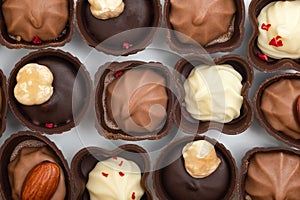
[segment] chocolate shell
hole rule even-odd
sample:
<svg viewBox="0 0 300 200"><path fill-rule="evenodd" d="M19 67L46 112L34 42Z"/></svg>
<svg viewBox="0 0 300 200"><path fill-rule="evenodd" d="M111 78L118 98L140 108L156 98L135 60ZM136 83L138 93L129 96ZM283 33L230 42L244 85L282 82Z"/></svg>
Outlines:
<svg viewBox="0 0 300 200"><path fill-rule="evenodd" d="M242 161L241 172L241 177L239 181L239 200L250 199L255 199L259 200L266 199L298 199L300 194L299 192L300 182L299 163L300 165L300 155L299 151L289 149L285 148L254 148L246 153Z"/></svg>
<svg viewBox="0 0 300 200"><path fill-rule="evenodd" d="M8 102L7 88L6 77L2 71L1 69L0 72L0 137L1 137L6 128L6 116L7 112Z"/></svg>
<svg viewBox="0 0 300 200"><path fill-rule="evenodd" d="M4 16L2 13L0 16L0 42L7 47L13 49L27 48L28 49L38 49L48 47L53 47L62 46L71 40L73 32L74 7L74 0L68 0L68 17L66 25L62 32L57 36L59 37L51 40L39 41L39 39L35 41L28 42L24 40L17 41L16 39L8 33L7 26L5 23ZM27 30L33 32L42 30L44 35L53 34L58 31L57 27L53 28L57 22L50 20L56 19L61 17L61 13L57 13L54 9L56 5L52 6L53 9L48 9L46 13L32 12L28 14L29 10L25 7L21 5L12 5L7 9L13 9L12 11L8 10L8 13L13 14L13 12L17 12L17 16L21 16L21 17L14 19L18 21L14 24L15 27L17 23L22 29L26 26L30 26L30 24L34 24L32 28L26 27L33 30ZM35 4L31 2L27 3L27 4L34 8ZM4 1L1 1L1 8L2 10L2 5ZM31 19L24 22L24 19ZM26 17L30 15L34 18ZM48 25L42 23L51 23ZM38 17L37 21L34 17ZM35 6L39 6L38 4ZM62 4L58 4L60 6ZM38 7L38 11L40 11Z"/></svg>
<svg viewBox="0 0 300 200"><path fill-rule="evenodd" d="M140 61L126 61L124 62L117 62L107 63L100 67L95 76L95 83L96 87L95 96L96 127L99 133L110 139L138 140L151 139L149 140L158 139L166 135L171 126L171 112L173 104L173 95L170 89L171 84L171 78L169 70L160 63L152 62L148 63ZM156 108L157 105L160 109L153 113L151 109ZM132 75L136 75L132 82Z"/></svg>
<svg viewBox="0 0 300 200"><path fill-rule="evenodd" d="M108 54L117 55L124 55L133 54L144 49L145 47L149 45L155 32L155 28L145 28L148 27L159 27L161 22L161 5L159 0L141 0L137 1L133 0L124 0L125 7L123 12L118 17L104 20L97 19L91 14L89 1L79 0L76 4L76 21L78 29L82 37L88 45Z"/></svg>
<svg viewBox="0 0 300 200"><path fill-rule="evenodd" d="M188 75L193 68L201 64L205 64L212 65L205 57L200 57L192 56L182 59L178 61L175 67L175 75L176 85L178 92L178 96L175 102L174 110L173 115L174 121L179 128L183 131L187 133L194 134L198 133L199 134L206 132L208 130L213 129L221 131L222 133L232 135L241 133L247 129L251 124L253 117L253 113L248 94L250 88L253 80L253 71L245 60L241 57L237 55L229 55L214 59L214 63L219 64L227 64L231 65L234 69L240 73L243 79L242 82L242 89L241 94L243 97L243 103L241 109L239 118L234 119L230 122L224 124L222 123L211 121L202 121L192 118L183 105L184 101L185 92L183 86L185 80Z"/></svg>
<svg viewBox="0 0 300 200"><path fill-rule="evenodd" d="M259 70L263 72L272 72L280 70L285 70L292 69L299 70L300 68L300 59L292 59L288 58L280 59L275 59L268 57L266 61L266 58L260 58L259 55L263 55L260 49L258 48L257 43L257 39L259 31L258 28L258 24L257 17L262 9L267 5L272 2L275 2L275 0L263 0L265 1L258 0L254 0L250 2L248 13L249 13L249 20L253 31L247 46L247 51L249 62L250 64Z"/></svg>
<svg viewBox="0 0 300 200"><path fill-rule="evenodd" d="M65 159L62 153L56 146L56 145L47 138L41 135L34 132L26 131L21 131L14 134L9 137L4 143L0 150L0 156L1 160L0 167L0 186L1 190L0 191L3 199L12 199L12 189L9 180L8 166L12 157L15 157L19 155L21 149L25 147L37 147L42 144L46 148L47 148L62 170L65 180L66 194L65 199L71 200L72 198L73 189L72 182L73 184L73 179L70 172L67 161ZM32 162L32 160L28 160L28 162Z"/></svg>
<svg viewBox="0 0 300 200"><path fill-rule="evenodd" d="M71 54L60 50L48 49L44 49L33 52L22 58L15 66L11 72L8 82L8 88L9 104L12 111L16 118L24 125L32 130L48 134L59 133L69 130L78 124L88 109L90 104L91 86L91 82L89 74L85 68L77 58L72 56ZM51 71L54 77L53 86L53 94L49 100L42 104L30 106L23 105L17 101L14 95L14 88L16 84L16 76L21 67L29 63L36 63L47 66Z"/></svg>
<svg viewBox="0 0 300 200"><path fill-rule="evenodd" d="M152 200L153 198L148 185L147 180L149 175L150 165L150 159L148 153L141 147L136 145L130 144L120 146L117 150L110 151L97 147L89 147L82 149L74 156L72 160L71 167L72 176L74 177L75 181L76 192L73 199L89 200L89 193L86 188L86 184L88 180L88 175L90 171L94 168L98 161L102 161L115 156L119 156L132 161L136 163L140 168L142 173L142 177L141 184L145 191L145 193L141 199L142 200Z"/></svg>
<svg viewBox="0 0 300 200"><path fill-rule="evenodd" d="M197 136L195 137L186 137L172 143L161 153L155 166L155 170L153 173L153 179L154 189L159 199L173 199L171 200L180 199L199 199L199 197L209 200L212 199L231 199L234 194L237 181L237 168L234 160L229 151L220 143L207 137ZM221 161L221 163L217 169L209 176L205 178L194 178L188 174L184 166L184 163L182 155L182 148L188 143L197 140L205 140L213 144L217 154Z"/></svg>
<svg viewBox="0 0 300 200"><path fill-rule="evenodd" d="M200 52L204 49L206 52L201 53L211 53L220 52L231 51L238 47L241 43L243 38L244 32L245 9L244 1L240 0L234 0L236 7L236 11L234 15L234 19L231 25L233 28L233 32L231 37L227 41L223 42L217 38L215 43L206 45L207 46L201 46L200 44L196 44L196 42L189 44L180 42L175 35L174 27L172 25L170 21L171 4L170 0L165 0L164 9L164 19L166 27L168 30L167 35L167 39L169 44L172 49L178 52L183 53ZM213 15L218 15L217 11L213 8L210 14ZM224 16L225 18L228 12L223 12ZM223 10L220 10L222 15Z"/></svg>
<svg viewBox="0 0 300 200"><path fill-rule="evenodd" d="M268 79L263 83L258 88L254 98L254 108L256 116L261 125L270 135L283 142L287 144L295 147L300 148L300 129L299 120L297 114L298 114L297 101L299 94L298 92L300 88L300 74L294 73L296 74L287 74L277 75ZM274 84L284 80L293 81L299 81L299 84L294 84L294 89L290 82L281 84L281 87L274 90L270 93L267 89ZM265 106L269 104L268 109L273 107L276 108L269 111L263 111L262 106L263 102L262 101L265 91L268 96L269 102L264 102ZM271 121L276 119L277 125L273 124L273 126L268 119L268 115ZM284 130L289 131L284 133Z"/></svg>

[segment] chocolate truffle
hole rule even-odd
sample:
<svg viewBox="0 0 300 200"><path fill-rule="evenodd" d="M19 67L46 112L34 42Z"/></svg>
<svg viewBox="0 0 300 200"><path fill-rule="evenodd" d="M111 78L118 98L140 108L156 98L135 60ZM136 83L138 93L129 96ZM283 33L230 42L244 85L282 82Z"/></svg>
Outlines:
<svg viewBox="0 0 300 200"><path fill-rule="evenodd" d="M14 114L24 125L33 130L48 133L60 133L68 130L74 127L80 120L83 116L89 105L90 95L90 79L88 73L84 68L84 67L79 60L68 53L58 50L48 49L46 50L40 50L29 54L20 60L15 66L10 75L9 82L9 91L10 105ZM30 63L33 63L45 66L48 68L53 75L53 82L51 88L53 85L53 93L50 98L46 102L36 105L27 105L19 102L16 97L14 91L17 84L17 75L22 67ZM40 78L46 78L45 73ZM32 83L38 81L35 79ZM24 83L30 83L30 82L26 81Z"/></svg>
<svg viewBox="0 0 300 200"><path fill-rule="evenodd" d="M264 116L270 125L276 130L282 132L287 135L291 137L296 139L300 139L300 125L299 121L297 117L297 111L296 106L299 94L300 94L300 79L282 79L275 82L266 88L265 87L261 100L261 109L264 114Z"/></svg>
<svg viewBox="0 0 300 200"><path fill-rule="evenodd" d="M124 11L118 16L107 19L99 19L94 16L91 11L89 2L85 0L78 0L76 6L76 20L79 31L84 40L91 46L106 53L116 55L126 55L134 53L143 49L150 43L155 30L154 28L139 29L137 28L156 27L160 26L161 16L161 6L159 0L123 0L124 4ZM126 33L129 29L130 31ZM114 35L118 36L113 37Z"/></svg>
<svg viewBox="0 0 300 200"><path fill-rule="evenodd" d="M293 69L299 71L300 67L300 49L297 44L297 40L299 40L299 26L297 26L298 20L297 16L298 16L300 5L298 1L288 1L268 0L264 1L258 0L254 0L250 2L249 9L249 20L253 31L247 46L247 52L250 64L259 70L265 72L272 72L280 70L286 70Z"/></svg>
<svg viewBox="0 0 300 200"><path fill-rule="evenodd" d="M191 38L200 44L204 46L216 39L227 33L228 33L226 40L228 40L232 34L233 30L228 29L232 23L233 18L236 11L236 6L234 0L228 0L230 1L222 0L213 1L207 0L192 0L188 1L184 0L170 0L171 5L170 16L170 22L175 30L186 35L188 37L181 37L180 35L176 35L181 42L191 42L190 39Z"/></svg>
<svg viewBox="0 0 300 200"><path fill-rule="evenodd" d="M26 0L22 1L14 0L4 0L1 7L3 15L1 17L3 21L3 25L1 28L1 35L4 45L10 48L40 48L50 46L61 46L70 40L73 32L73 0L53 0L49 1L45 0Z"/></svg>
<svg viewBox="0 0 300 200"><path fill-rule="evenodd" d="M126 136L122 139L149 139L158 136L168 127L169 121L169 111L172 100L170 93L168 89L170 84L169 77L169 70L159 63L147 63L139 61L127 61L120 63L108 63L100 68L96 76L101 77L97 83L96 96L96 110L98 121L105 132L105 136L111 137Z"/></svg>
<svg viewBox="0 0 300 200"><path fill-rule="evenodd" d="M106 199L131 199L152 200L153 198L148 185L148 178L150 167L150 159L148 154L141 146L130 144L118 146L117 149L110 151L97 147L87 147L80 150L73 158L71 164L71 169L73 176L75 179L74 186L77 188L73 199L78 199L87 200L94 199L94 197L100 195Z"/></svg>
<svg viewBox="0 0 300 200"><path fill-rule="evenodd" d="M243 199L261 200L274 199L299 199L300 193L299 186L300 188L300 158L299 153L295 153L294 151L285 149L277 149L273 148L267 149L261 148L257 148L248 152L243 160L243 169L246 172L242 174L242 181L241 186L243 187L241 190Z"/></svg>
<svg viewBox="0 0 300 200"><path fill-rule="evenodd" d="M232 0L228 1L224 0L211 1L207 0L193 0L189 1L179 0L166 0L164 10L165 23L168 30L168 41L171 48L181 53L187 53L205 51L204 53L212 53L222 51L228 51L232 50L241 44L244 30L243 24L244 22L244 15L245 10L243 1L239 0Z"/></svg>
<svg viewBox="0 0 300 200"><path fill-rule="evenodd" d="M253 78L253 72L246 60L239 56L235 55L230 55L217 58L212 61L200 56L189 56L180 60L176 63L174 77L175 75L176 88L178 92L178 97L175 103L173 115L176 125L186 133L197 134L203 133L210 129L220 130L223 134L238 134L244 131L250 126L253 116L253 112L248 95L248 91L251 86Z"/></svg>
<svg viewBox="0 0 300 200"><path fill-rule="evenodd" d="M182 152L187 143L192 142L194 138L186 138L171 144L160 156L154 172L154 188L159 199L170 199L174 200L185 199L195 200L201 198L208 200L225 199L229 199L232 197L236 182L237 173L235 164L229 152L224 147L224 146L210 139L206 142L213 144L220 164L215 168L215 164L208 162L209 166L206 167L213 167L216 169L210 174L203 178L195 178L190 175L185 168L184 157L182 156ZM197 137L195 141L203 140L203 137Z"/></svg>
<svg viewBox="0 0 300 200"><path fill-rule="evenodd" d="M0 164L0 189L2 199L58 199L71 200L73 191L73 181L68 166L68 164L61 151L57 148L55 144L46 137L36 133L37 132L21 131L20 132L13 134L5 141L0 150L1 163Z"/></svg>

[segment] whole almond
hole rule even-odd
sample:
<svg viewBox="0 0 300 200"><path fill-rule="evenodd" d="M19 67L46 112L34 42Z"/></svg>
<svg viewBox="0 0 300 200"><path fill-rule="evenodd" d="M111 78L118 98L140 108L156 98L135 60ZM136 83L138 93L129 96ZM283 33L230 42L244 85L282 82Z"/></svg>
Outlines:
<svg viewBox="0 0 300 200"><path fill-rule="evenodd" d="M28 173L22 186L21 195L21 199L24 200L50 200L53 195L57 189L60 178L60 168L56 163L48 161L43 161L31 169L29 173Z"/></svg>

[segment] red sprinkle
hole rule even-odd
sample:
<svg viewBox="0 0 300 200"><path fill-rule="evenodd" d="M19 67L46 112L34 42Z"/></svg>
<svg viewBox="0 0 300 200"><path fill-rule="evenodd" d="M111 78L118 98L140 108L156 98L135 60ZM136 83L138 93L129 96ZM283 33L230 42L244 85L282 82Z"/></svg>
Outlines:
<svg viewBox="0 0 300 200"><path fill-rule="evenodd" d="M281 36L277 36L273 38L269 43L269 45L271 45L277 47L283 46L282 40L280 40Z"/></svg>
<svg viewBox="0 0 300 200"><path fill-rule="evenodd" d="M133 200L135 200L136 196L135 198L135 192L133 192L131 198Z"/></svg>
<svg viewBox="0 0 300 200"><path fill-rule="evenodd" d="M121 167L123 165L123 161L121 161L118 165Z"/></svg>
<svg viewBox="0 0 300 200"><path fill-rule="evenodd" d="M114 75L115 78L118 78L123 75L123 71L117 71Z"/></svg>
<svg viewBox="0 0 300 200"><path fill-rule="evenodd" d="M132 45L132 44L125 42L123 43L123 47L124 49L128 49L133 46Z"/></svg>
<svg viewBox="0 0 300 200"><path fill-rule="evenodd" d="M52 123L46 123L45 126L47 128L53 128L54 126L54 124Z"/></svg>
<svg viewBox="0 0 300 200"><path fill-rule="evenodd" d="M104 177L108 177L109 174L102 172L102 174Z"/></svg>
<svg viewBox="0 0 300 200"><path fill-rule="evenodd" d="M119 172L119 174L122 178L125 174L123 172Z"/></svg>
<svg viewBox="0 0 300 200"><path fill-rule="evenodd" d="M263 60L266 61L268 61L268 59L267 55L261 53L257 53L258 57Z"/></svg>
<svg viewBox="0 0 300 200"><path fill-rule="evenodd" d="M38 36L34 36L32 39L33 44L41 44L42 42L42 41Z"/></svg>
<svg viewBox="0 0 300 200"><path fill-rule="evenodd" d="M271 24L265 24L263 23L261 27L262 29L268 31L271 26Z"/></svg>
<svg viewBox="0 0 300 200"><path fill-rule="evenodd" d="M117 160L117 156L113 156L112 158L116 160Z"/></svg>

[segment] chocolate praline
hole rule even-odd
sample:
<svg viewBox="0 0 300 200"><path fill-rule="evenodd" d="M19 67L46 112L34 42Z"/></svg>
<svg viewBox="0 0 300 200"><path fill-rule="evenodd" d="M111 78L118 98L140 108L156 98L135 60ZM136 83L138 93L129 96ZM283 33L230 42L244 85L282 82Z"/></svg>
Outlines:
<svg viewBox="0 0 300 200"><path fill-rule="evenodd" d="M8 88L9 104L13 113L20 122L32 130L50 134L63 132L69 130L78 124L89 107L91 91L91 81L88 72L78 59L66 52L60 50L48 49L44 49L33 52L22 58L15 66L10 75L8 82ZM16 76L20 69L20 68L29 63L36 63L47 66L51 71L54 77L53 86L54 87L53 94L49 100L42 104L29 106L24 105L18 102L14 95L14 88L16 84Z"/></svg>
<svg viewBox="0 0 300 200"><path fill-rule="evenodd" d="M6 128L6 118L8 102L7 85L6 81L6 77L2 71L1 69L0 72L0 137L1 137Z"/></svg>
<svg viewBox="0 0 300 200"><path fill-rule="evenodd" d="M244 1L240 0L234 0L235 5L236 7L236 11L234 15L233 29L233 33L229 40L223 42L219 42L209 45L203 47L199 44L189 44L181 42L178 40L175 34L174 28L170 21L170 14L172 9L171 0L166 0L164 6L164 19L167 30L168 28L167 35L167 40L171 48L178 52L183 53L188 53L195 52L199 53L199 51L206 50L202 53L211 53L220 52L231 51L241 45L244 33L245 10ZM217 13L212 13L215 14Z"/></svg>
<svg viewBox="0 0 300 200"><path fill-rule="evenodd" d="M125 7L123 12L117 17L109 19L103 20L98 19L93 16L90 10L90 5L88 1L84 0L79 0L76 4L76 20L79 31L82 37L88 45L108 54L119 55L124 55L133 54L145 48L150 43L155 30L154 28L142 29L138 30L138 28L155 27L159 27L161 20L161 5L159 0L141 0L137 1L133 0L124 0ZM123 47L124 42L130 45L129 50ZM130 32L121 34L120 33L130 30ZM117 34L119 35L112 37Z"/></svg>
<svg viewBox="0 0 300 200"><path fill-rule="evenodd" d="M65 178L66 194L65 199L72 200L73 186L72 187L73 180L67 162L62 153L56 146L53 142L52 142L46 137L41 135L34 132L26 131L21 131L12 135L5 141L0 150L0 156L1 160L0 167L0 188L1 195L3 199L12 199L11 192L12 194L12 189L10 185L9 180L8 166L11 160L11 156L16 156L11 154L18 152L15 148L31 147L35 147L36 143L43 144L49 151L53 155L55 160L57 160L57 163L61 168Z"/></svg>
<svg viewBox="0 0 300 200"><path fill-rule="evenodd" d="M237 170L235 162L229 151L220 143L207 137L198 136L196 137L187 137L179 140L172 143L161 153L155 166L155 170L153 174L153 182L155 191L159 199L170 199L174 200L179 199L189 199L194 200L201 198L209 200L224 199L230 199L233 197L237 180ZM204 140L204 139L214 145L217 155L221 159L221 163L214 173L205 178L194 178L188 174L185 168L182 153L183 147L189 142L197 140Z"/></svg>
<svg viewBox="0 0 300 200"><path fill-rule="evenodd" d="M71 165L71 173L75 180L76 194L75 192L74 199L90 200L89 193L86 188L86 184L88 180L89 173L95 166L99 162L115 156L121 157L134 162L138 165L141 170L142 176L141 184L145 191L145 193L140 200L152 200L153 198L148 185L147 180L149 175L150 165L150 159L148 154L141 146L130 144L120 146L118 149L110 151L97 147L87 147L83 149L76 153L72 160ZM122 192L121 190L117 192ZM101 187L101 185L98 186Z"/></svg>
<svg viewBox="0 0 300 200"><path fill-rule="evenodd" d="M68 8L68 19L66 23L65 27L58 37L51 40L42 41L41 43L31 42L27 42L24 40L18 41L15 39L8 33L7 26L5 23L4 16L1 11L0 20L0 43L1 43L7 47L13 49L27 48L28 49L38 49L48 47L53 47L62 46L64 45L71 40L72 35L74 30L73 30L74 8L74 1L72 0L67 0ZM41 18L41 23L45 23L45 19L48 20L49 12L48 14L42 13L38 13L39 17ZM43 26L44 24L40 25L33 17L33 23L36 23L35 26L38 27L37 30ZM50 27L44 26L43 28L51 30L51 24ZM1 8L2 10L2 5L4 1L1 1ZM54 10L54 14L57 18L57 12L56 14ZM39 15L44 15L42 14L48 15L44 17L42 16ZM30 6L34 7L35 6L31 4ZM19 9L14 11L19 12ZM27 14L32 16L32 13ZM21 5L21 9L24 8ZM12 8L15 9L14 5ZM48 8L48 12L50 11ZM22 27L24 24L23 22ZM26 12L25 15L27 15ZM27 11L26 9L25 12ZM52 9L51 12L53 11Z"/></svg>
<svg viewBox="0 0 300 200"><path fill-rule="evenodd" d="M257 40L259 32L257 17L262 9L267 5L272 2L276 2L278 0L254 0L250 2L250 3L248 11L249 16L249 20L253 31L247 45L247 52L249 63L252 65L257 69L263 72L274 72L280 70L287 70L291 69L298 70L300 69L300 59L292 59L288 58L278 59L274 59L269 57L265 57L257 45ZM262 58L259 57L262 56Z"/></svg>
<svg viewBox="0 0 300 200"><path fill-rule="evenodd" d="M258 88L254 97L254 107L256 116L261 125L270 135L283 142L287 144L295 147L300 148L300 132L297 105L298 94L297 92L300 81L300 75L296 73L286 74L277 75L265 80ZM295 84L288 83L282 84L275 91L271 96L268 93L270 99L262 103L264 94L273 84L277 84L284 80L291 81L295 83ZM262 104L265 104L264 107L265 110L262 109ZM266 110L268 108L273 110ZM269 123L271 119L273 122ZM284 92L280 93L280 90ZM277 121L277 124L273 123ZM284 95L281 93L285 93Z"/></svg>
<svg viewBox="0 0 300 200"><path fill-rule="evenodd" d="M160 63L154 62L147 63L142 61L126 61L124 62L117 62L107 63L100 67L95 76L95 83L96 87L95 96L96 127L99 133L110 139L139 140L149 139L151 140L158 139L166 135L171 125L171 113L173 102L173 96L170 88L172 81L170 74L169 69L164 66ZM131 81L131 75L137 72L141 72L141 77L134 77L136 81ZM159 112L152 111L158 104ZM163 83L156 83L158 77ZM119 113L112 113L113 110L119 111ZM117 88L111 87L113 83ZM157 78L152 80L152 76ZM115 102L120 102L114 106ZM121 84L115 83L121 81ZM114 102L112 98L116 98ZM150 125L152 129L148 129ZM151 88L147 86L152 85ZM144 94L146 90L147 95ZM148 74L150 76L144 76Z"/></svg>
<svg viewBox="0 0 300 200"><path fill-rule="evenodd" d="M220 64L228 64L232 66L242 77L242 89L241 94L243 97L243 103L240 112L240 116L230 122L226 123L222 123L211 121L202 121L194 119L188 112L185 107L184 104L185 91L183 86L184 82L190 73L192 69L199 65L213 65L212 62L205 57L195 56L189 56L178 61L175 66L175 71L174 75L176 83L176 88L178 91L178 95L174 105L173 119L177 126L182 130L187 133L193 134L198 133L198 134L203 133L211 129L222 131L222 133L232 135L241 133L247 129L251 124L253 117L253 112L248 95L249 90L251 86L253 79L253 70L245 60L241 57L237 55L222 56L224 57L215 58L213 63Z"/></svg>
<svg viewBox="0 0 300 200"><path fill-rule="evenodd" d="M247 152L242 160L241 173L241 177L239 181L239 200L251 199L255 200L276 199L298 199L299 195L300 178L299 167L300 159L300 155L299 151L294 150L285 148L254 148Z"/></svg>

